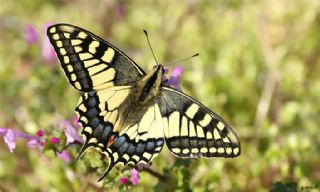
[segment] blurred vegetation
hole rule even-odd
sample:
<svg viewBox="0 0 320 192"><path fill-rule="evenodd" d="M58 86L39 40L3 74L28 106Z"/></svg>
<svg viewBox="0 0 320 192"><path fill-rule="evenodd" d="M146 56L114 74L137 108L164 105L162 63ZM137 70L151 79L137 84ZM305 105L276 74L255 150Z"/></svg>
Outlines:
<svg viewBox="0 0 320 192"><path fill-rule="evenodd" d="M237 132L242 144L242 155L235 159L175 159L166 148L153 162L151 169L157 174L144 171L140 173L140 180L138 186L122 186L118 179L129 174L128 170L115 169L101 184L96 182L103 172L107 162L101 162L99 154L90 150L81 161L67 163L59 159L50 151L42 153L37 150L28 148L24 139L18 139L14 153L10 153L4 142L0 138L0 191L101 191L105 190L162 191L291 191L307 189L320 183L320 117L320 2L316 0L285 0L281 1L225 0L152 1L78 0L60 0L41 1L39 0L1 1L0 15L0 127L13 129L34 135L40 129L50 132L57 130L62 119L72 120L79 95L69 85L56 59L52 61L43 57L43 44L46 37L45 25L64 22L80 26L104 38L124 51L146 71L155 64L142 29L147 30L158 60L172 69L172 62L199 52L200 56L180 64L186 69L182 79L182 90L205 104L223 117ZM38 34L38 39L32 44L26 42L26 26L33 26ZM75 146L68 149L74 159L80 146Z"/></svg>

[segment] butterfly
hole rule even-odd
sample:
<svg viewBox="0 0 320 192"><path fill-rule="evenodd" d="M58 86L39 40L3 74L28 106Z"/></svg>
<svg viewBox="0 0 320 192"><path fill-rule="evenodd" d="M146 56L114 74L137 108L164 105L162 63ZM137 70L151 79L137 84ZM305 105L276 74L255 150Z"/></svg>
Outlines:
<svg viewBox="0 0 320 192"><path fill-rule="evenodd" d="M233 158L239 156L241 151L240 142L236 134L228 124L220 117L201 103L189 96L167 85L163 80L164 69L162 65L156 65L150 72L146 73L130 58L124 53L108 42L88 31L79 27L68 24L57 24L47 28L47 34L71 86L82 93L75 110L79 118L79 123L83 126L82 134L86 140L79 154L79 158L89 147L94 147L108 157L109 164L104 174L99 181L103 179L115 165L119 164L135 166L140 163L148 163L159 154L165 143L170 151L176 156L183 158L216 157Z"/></svg>

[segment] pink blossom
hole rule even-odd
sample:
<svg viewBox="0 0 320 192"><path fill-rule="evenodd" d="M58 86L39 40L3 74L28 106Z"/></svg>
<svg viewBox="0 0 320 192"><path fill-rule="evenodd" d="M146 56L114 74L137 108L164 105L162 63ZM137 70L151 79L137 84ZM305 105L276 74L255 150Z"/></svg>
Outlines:
<svg viewBox="0 0 320 192"><path fill-rule="evenodd" d="M11 153L15 149L16 145L16 143L15 143L17 138L23 138L31 140L33 139L38 141L39 143L39 138L32 135L31 135L21 132L6 128L0 128L0 136L3 136L4 138L4 140L8 147Z"/></svg>
<svg viewBox="0 0 320 192"><path fill-rule="evenodd" d="M77 115L74 115L73 120L73 125L77 128L81 128L80 123L79 123Z"/></svg>
<svg viewBox="0 0 320 192"><path fill-rule="evenodd" d="M16 138L17 137L15 133L15 132L9 129L5 135L4 138L5 143L6 143L9 148L10 152L12 153L16 146L16 142L15 144Z"/></svg>
<svg viewBox="0 0 320 192"><path fill-rule="evenodd" d="M60 139L56 137L52 137L54 138L51 138L50 142L53 144L56 144L60 142Z"/></svg>
<svg viewBox="0 0 320 192"><path fill-rule="evenodd" d="M139 180L138 176L139 178L139 173L135 168L131 168L133 169L130 169L131 177L130 178L131 182L133 185L137 185Z"/></svg>
<svg viewBox="0 0 320 192"><path fill-rule="evenodd" d="M35 139L30 139L32 140L29 140L27 144L28 144L29 148L37 148L41 146L39 141Z"/></svg>
<svg viewBox="0 0 320 192"><path fill-rule="evenodd" d="M62 121L60 124L60 128L61 126L64 130L65 135L67 139L66 144L67 145L76 141L77 141L81 143L83 143L84 142L82 138L80 136L75 128L71 125L69 121Z"/></svg>
<svg viewBox="0 0 320 192"><path fill-rule="evenodd" d="M57 156L62 160L67 163L71 162L71 157L69 153L67 153L69 152L65 150L61 152L57 152Z"/></svg>
<svg viewBox="0 0 320 192"><path fill-rule="evenodd" d="M183 67L179 66L178 66L174 68L168 81L168 85L175 88L175 89L180 90L181 90L180 85L180 79L184 70Z"/></svg>
<svg viewBox="0 0 320 192"><path fill-rule="evenodd" d="M30 45L36 43L38 40L38 36L37 32L32 24L29 24L25 26L25 30L26 42Z"/></svg>
<svg viewBox="0 0 320 192"><path fill-rule="evenodd" d="M36 134L38 137L42 137L44 135L44 131L42 130L38 130Z"/></svg>
<svg viewBox="0 0 320 192"><path fill-rule="evenodd" d="M128 182L128 178L127 177L124 177L120 178L120 183L123 184L127 184Z"/></svg>
<svg viewBox="0 0 320 192"><path fill-rule="evenodd" d="M53 61L56 61L56 55L54 50L47 36L45 36L47 35L43 36L42 43L42 56L44 60L51 64L55 62ZM45 24L45 30L46 32L47 28L52 24Z"/></svg>

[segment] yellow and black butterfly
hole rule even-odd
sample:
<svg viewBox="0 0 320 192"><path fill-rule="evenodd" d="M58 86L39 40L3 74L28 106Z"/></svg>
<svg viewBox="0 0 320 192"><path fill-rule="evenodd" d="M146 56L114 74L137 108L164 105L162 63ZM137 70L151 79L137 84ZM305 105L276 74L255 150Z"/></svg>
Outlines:
<svg viewBox="0 0 320 192"><path fill-rule="evenodd" d="M48 28L47 34L55 50L69 82L74 88L82 93L76 111L83 129L82 133L86 140L80 152L79 158L88 147L95 147L109 158L109 166L101 179L116 165L120 163L125 165L143 163L148 163L160 153L165 141L170 151L175 155L182 158L205 157L219 157L232 158L240 155L240 143L236 134L223 119L199 102L187 95L166 85L162 80L163 72L163 65L156 65L150 73L145 73L136 63L120 50L106 41L88 31L81 28L67 24L57 24Z"/></svg>

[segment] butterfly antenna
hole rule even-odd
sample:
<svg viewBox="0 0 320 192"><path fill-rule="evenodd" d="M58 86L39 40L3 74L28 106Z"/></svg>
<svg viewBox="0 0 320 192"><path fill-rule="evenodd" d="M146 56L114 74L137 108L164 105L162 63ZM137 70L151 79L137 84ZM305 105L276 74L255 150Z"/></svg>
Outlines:
<svg viewBox="0 0 320 192"><path fill-rule="evenodd" d="M150 49L154 58L154 60L155 60L157 65L159 65L159 64L156 58L152 48L149 40L147 31L144 29L143 30L144 34L145 33L148 43Z"/></svg>
<svg viewBox="0 0 320 192"><path fill-rule="evenodd" d="M199 56L199 53L197 53L193 55L183 59L170 63L167 65L172 65L178 63L183 62L192 58L195 57Z"/></svg>

